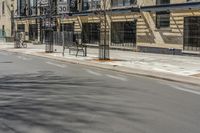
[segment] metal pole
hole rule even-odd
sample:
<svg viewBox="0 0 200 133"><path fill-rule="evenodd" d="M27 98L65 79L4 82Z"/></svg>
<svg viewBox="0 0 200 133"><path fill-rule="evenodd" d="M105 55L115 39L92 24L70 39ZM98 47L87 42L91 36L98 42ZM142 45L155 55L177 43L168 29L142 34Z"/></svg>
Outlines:
<svg viewBox="0 0 200 133"><path fill-rule="evenodd" d="M104 60L108 59L109 57L106 56L107 48L106 44L107 46L107 23L106 14L107 16L106 11L106 0L104 0L104 24L105 22L104 26L105 24L104 31Z"/></svg>
<svg viewBox="0 0 200 133"><path fill-rule="evenodd" d="M64 23L61 23L62 35L62 39L63 51L62 55L64 56L65 51L64 40ZM64 18L62 15L62 20ZM60 20L60 22L61 22L61 21Z"/></svg>

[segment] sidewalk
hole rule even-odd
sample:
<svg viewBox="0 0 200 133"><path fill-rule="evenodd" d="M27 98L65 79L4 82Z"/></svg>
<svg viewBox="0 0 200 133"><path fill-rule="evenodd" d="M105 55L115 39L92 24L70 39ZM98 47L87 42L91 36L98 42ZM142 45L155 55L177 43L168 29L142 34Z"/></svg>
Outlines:
<svg viewBox="0 0 200 133"><path fill-rule="evenodd" d="M74 55L69 55L67 48L64 56L62 56L62 46L54 46L54 50L57 52L51 53L44 53L45 45L35 45L29 44L27 49L22 48L20 49L14 49L12 44L4 44L0 43L0 50L4 50L12 52L17 52L45 57L50 58L56 59L73 63L77 63L85 65L92 66L114 70L133 74L142 75L170 80L175 81L181 82L185 80L185 82L190 82L193 84L200 81L200 57L185 56L169 55L156 54L146 53L133 52L129 51L124 51L110 50L111 61L107 61L103 62L98 60L98 49L92 48L88 48L88 56L86 57L79 56L77 57Z"/></svg>

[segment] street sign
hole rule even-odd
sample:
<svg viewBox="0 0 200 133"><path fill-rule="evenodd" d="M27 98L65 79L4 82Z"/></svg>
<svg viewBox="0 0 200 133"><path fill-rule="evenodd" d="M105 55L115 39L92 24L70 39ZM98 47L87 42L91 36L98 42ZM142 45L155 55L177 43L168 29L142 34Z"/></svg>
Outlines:
<svg viewBox="0 0 200 133"><path fill-rule="evenodd" d="M48 6L49 0L38 0L38 6Z"/></svg>
<svg viewBox="0 0 200 133"><path fill-rule="evenodd" d="M67 1L63 1L65 2L58 2L57 11L58 14L62 14L69 13L69 5Z"/></svg>

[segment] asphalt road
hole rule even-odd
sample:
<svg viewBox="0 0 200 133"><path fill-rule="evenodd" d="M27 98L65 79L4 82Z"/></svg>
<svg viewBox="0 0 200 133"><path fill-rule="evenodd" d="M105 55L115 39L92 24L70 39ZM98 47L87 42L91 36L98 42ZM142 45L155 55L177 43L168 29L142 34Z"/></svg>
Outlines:
<svg viewBox="0 0 200 133"><path fill-rule="evenodd" d="M92 68L75 64L70 64L53 60L32 56L4 52L0 52L0 133L200 133L200 87L159 80L143 77L128 75L120 73Z"/></svg>

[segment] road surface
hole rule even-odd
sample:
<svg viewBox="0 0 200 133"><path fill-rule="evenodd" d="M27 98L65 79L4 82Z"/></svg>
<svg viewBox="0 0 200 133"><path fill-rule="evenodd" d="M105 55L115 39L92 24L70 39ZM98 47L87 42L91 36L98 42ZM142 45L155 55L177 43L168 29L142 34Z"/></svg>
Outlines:
<svg viewBox="0 0 200 133"><path fill-rule="evenodd" d="M188 85L143 77L130 75L104 70L89 67L76 64L70 64L49 59L27 55L11 53L0 51L0 133L200 133L200 87Z"/></svg>

